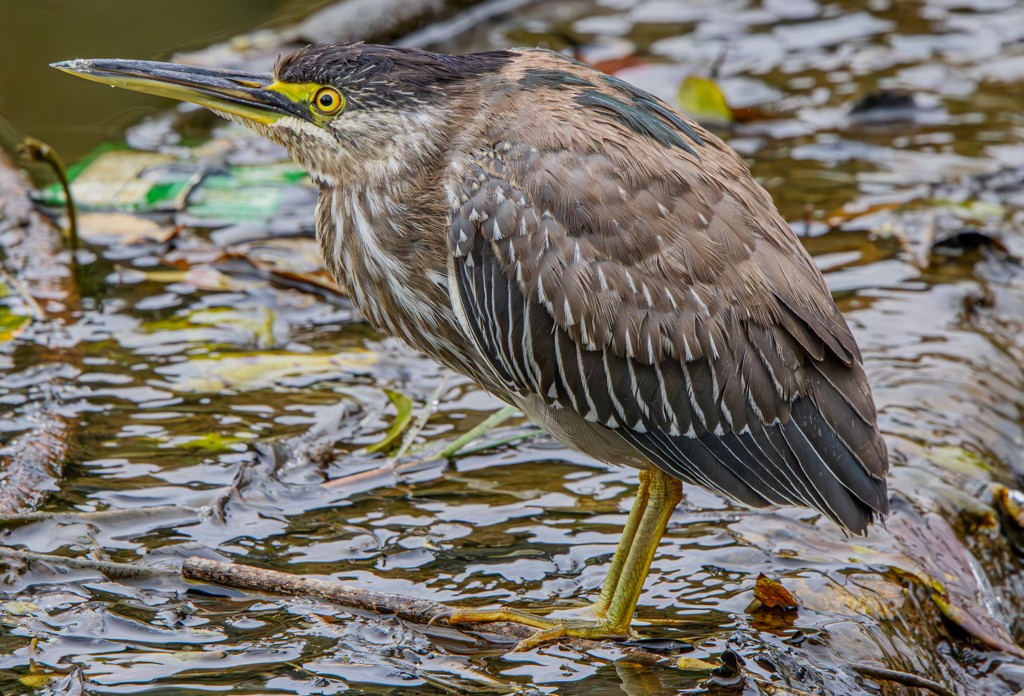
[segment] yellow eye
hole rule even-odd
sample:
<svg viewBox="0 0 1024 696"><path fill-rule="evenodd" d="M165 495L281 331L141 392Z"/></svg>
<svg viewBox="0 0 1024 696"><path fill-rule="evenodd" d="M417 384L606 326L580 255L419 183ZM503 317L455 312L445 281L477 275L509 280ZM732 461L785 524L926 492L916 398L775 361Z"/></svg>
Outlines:
<svg viewBox="0 0 1024 696"><path fill-rule="evenodd" d="M340 110L345 104L344 97L336 89L329 87L321 87L314 93L311 101L313 106L320 112L327 115L332 114Z"/></svg>

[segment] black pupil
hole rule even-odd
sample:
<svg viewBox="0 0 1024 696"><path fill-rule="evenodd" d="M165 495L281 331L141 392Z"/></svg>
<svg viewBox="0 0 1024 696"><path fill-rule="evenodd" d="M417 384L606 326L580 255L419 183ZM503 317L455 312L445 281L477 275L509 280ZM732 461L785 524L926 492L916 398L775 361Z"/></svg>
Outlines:
<svg viewBox="0 0 1024 696"><path fill-rule="evenodd" d="M320 97L319 101L321 106L324 108L328 108L332 107L334 103L334 96L328 93L323 93Z"/></svg>

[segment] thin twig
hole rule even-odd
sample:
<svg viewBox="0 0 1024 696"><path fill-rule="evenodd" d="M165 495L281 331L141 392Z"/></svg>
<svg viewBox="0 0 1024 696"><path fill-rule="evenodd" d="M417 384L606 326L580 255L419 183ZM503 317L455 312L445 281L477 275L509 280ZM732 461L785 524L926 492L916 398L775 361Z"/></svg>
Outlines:
<svg viewBox="0 0 1024 696"><path fill-rule="evenodd" d="M448 624L445 618L452 608L437 602L391 593L378 592L319 578L312 578L240 564L217 561L192 556L183 562L181 576L189 580L212 583L220 586L282 595L312 597L335 603L345 607L378 615L392 615L404 621L420 624L448 627L482 636L490 640L519 641L534 634L536 629L510 622L489 622L475 629ZM622 660L652 664L664 661L667 656L637 648L629 648ZM573 638L563 641L581 651L588 651L609 645L600 641Z"/></svg>
<svg viewBox="0 0 1024 696"><path fill-rule="evenodd" d="M4 269L0 267L0 279L17 293L18 297L22 300L32 313L32 320L37 321L45 319L45 313L39 303L32 295L26 286L18 279Z"/></svg>
<svg viewBox="0 0 1024 696"><path fill-rule="evenodd" d="M518 411L515 406L507 405L501 409L491 414L480 423L453 441L438 453L439 458L450 459L464 447L479 437L488 432L515 415Z"/></svg>
<svg viewBox="0 0 1024 696"><path fill-rule="evenodd" d="M184 579L215 584L224 587L290 596L312 597L335 603L348 608L383 616L391 615L407 622L453 628L495 641L520 641L532 635L536 630L523 625L509 622L491 622L478 629L449 625L446 618L451 608L435 601L364 589L324 579L307 577L240 564L190 557L181 566L179 575ZM134 580L171 577L179 574L178 569L46 554L0 546L0 565L10 565L14 562L39 562L76 569L95 570L114 580ZM652 664L663 660L666 656L633 648L622 659ZM566 642L583 652L605 644L596 640L571 639Z"/></svg>
<svg viewBox="0 0 1024 696"><path fill-rule="evenodd" d="M540 435L543 431L519 433L495 442L489 442L479 448L465 450L466 445L493 429L518 412L515 407L507 406L490 415L483 421L437 452L415 457L400 463L394 457L378 467L327 481L323 485L328 488L343 487L385 475L393 475L411 470L424 465L474 453L481 450L515 442Z"/></svg>
<svg viewBox="0 0 1024 696"><path fill-rule="evenodd" d="M391 460L375 468L333 479L323 483L324 488L333 488L346 486L358 483L375 478L378 476L395 474L399 471L407 469L411 466L421 463L421 460L417 459L397 466Z"/></svg>
<svg viewBox="0 0 1024 696"><path fill-rule="evenodd" d="M956 696L955 692L943 685L930 679L910 673L864 664L856 664L851 667L861 675L872 679L893 682L906 686L925 689L942 696Z"/></svg>
<svg viewBox="0 0 1024 696"><path fill-rule="evenodd" d="M452 459L463 458L477 453L502 447L508 445L539 438L548 434L544 431L539 429L532 429L512 433L506 436L491 440L484 441L479 443L474 446L464 448L453 454L448 458Z"/></svg>
<svg viewBox="0 0 1024 696"><path fill-rule="evenodd" d="M48 144L31 137L25 137L18 148L19 157L25 162L42 162L48 164L56 175L65 194L65 201L68 218L68 226L67 235L70 249L72 253L72 261L74 261L74 253L79 247L79 239L76 207L71 192L65 165L55 150Z"/></svg>

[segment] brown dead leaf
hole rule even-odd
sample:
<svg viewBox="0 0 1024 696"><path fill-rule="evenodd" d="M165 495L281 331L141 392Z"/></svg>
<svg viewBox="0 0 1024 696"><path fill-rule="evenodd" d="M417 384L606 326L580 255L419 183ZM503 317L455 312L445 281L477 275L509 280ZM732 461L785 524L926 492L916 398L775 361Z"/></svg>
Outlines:
<svg viewBox="0 0 1024 696"><path fill-rule="evenodd" d="M760 608L772 610L791 611L798 609L798 600L778 581L770 578L762 573L758 575L755 583L754 592L755 600L760 603Z"/></svg>
<svg viewBox="0 0 1024 696"><path fill-rule="evenodd" d="M1012 490L1002 485L995 485L993 492L995 501L999 508L1007 515L1014 520L1019 527L1024 529L1024 494L1017 490Z"/></svg>
<svg viewBox="0 0 1024 696"><path fill-rule="evenodd" d="M339 294L344 294L323 266L318 246L315 240L308 238L283 238L262 240L233 246L226 252L231 258L242 259L272 277L290 284L305 284Z"/></svg>
<svg viewBox="0 0 1024 696"><path fill-rule="evenodd" d="M649 62L634 54L633 54L605 60L596 61L591 64L594 68L610 75L614 75L618 72L628 68L632 68L645 65Z"/></svg>

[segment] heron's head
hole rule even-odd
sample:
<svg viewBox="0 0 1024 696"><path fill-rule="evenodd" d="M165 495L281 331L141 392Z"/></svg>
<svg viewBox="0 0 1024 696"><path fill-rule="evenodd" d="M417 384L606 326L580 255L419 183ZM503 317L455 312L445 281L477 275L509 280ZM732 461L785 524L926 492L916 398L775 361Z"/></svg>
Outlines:
<svg viewBox="0 0 1024 696"><path fill-rule="evenodd" d="M463 56L446 56L418 50L361 44L311 46L281 58L272 73L255 73L135 60L73 60L52 64L57 69L102 83L198 104L253 129L269 139L285 146L315 180L330 185L343 180L359 180L377 176L399 176L436 151L440 135L451 132L453 110L478 78L499 70L514 54L502 50Z"/></svg>

